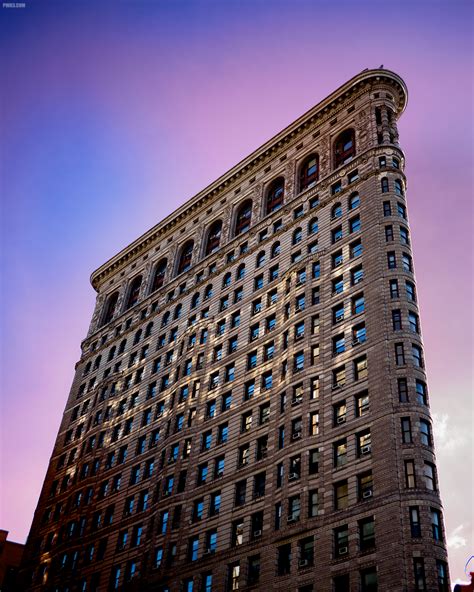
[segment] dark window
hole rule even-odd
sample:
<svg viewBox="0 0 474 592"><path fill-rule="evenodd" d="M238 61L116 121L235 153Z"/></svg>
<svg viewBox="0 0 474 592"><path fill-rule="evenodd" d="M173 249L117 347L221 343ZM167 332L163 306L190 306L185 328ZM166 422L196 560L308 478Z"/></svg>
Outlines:
<svg viewBox="0 0 474 592"><path fill-rule="evenodd" d="M194 241L190 240L184 244L181 250L177 271L178 274L182 273L188 270L191 266L191 262L194 244Z"/></svg>
<svg viewBox="0 0 474 592"><path fill-rule="evenodd" d="M219 247L222 227L222 221L218 220L212 224L209 230L206 247L205 254L206 256L216 251Z"/></svg>
<svg viewBox="0 0 474 592"><path fill-rule="evenodd" d="M284 179L281 177L272 182L267 192L265 214L268 214L273 212L280 208L283 204L284 194Z"/></svg>
<svg viewBox="0 0 474 592"><path fill-rule="evenodd" d="M134 306L138 301L142 280L142 276L140 275L133 279L130 285L127 299L126 303L125 310L127 310Z"/></svg>
<svg viewBox="0 0 474 592"><path fill-rule="evenodd" d="M302 191L311 187L318 181L319 171L319 159L317 154L311 154L306 157L302 164L300 169L299 180L299 191Z"/></svg>
<svg viewBox="0 0 474 592"><path fill-rule="evenodd" d="M355 155L355 134L353 129L349 129L342 132L336 139L334 143L334 168L337 168L353 159Z"/></svg>
<svg viewBox="0 0 474 592"><path fill-rule="evenodd" d="M236 236L241 234L249 230L251 222L252 210L252 201L248 200L241 205L237 212L236 220L235 233Z"/></svg>
<svg viewBox="0 0 474 592"><path fill-rule="evenodd" d="M118 300L119 294L118 292L113 292L107 299L105 307L102 321L101 325L105 325L111 321L114 315L116 308Z"/></svg>
<svg viewBox="0 0 474 592"><path fill-rule="evenodd" d="M155 269L155 273L151 290L152 293L157 290L163 286L164 282L167 265L167 259L162 259L157 265Z"/></svg>

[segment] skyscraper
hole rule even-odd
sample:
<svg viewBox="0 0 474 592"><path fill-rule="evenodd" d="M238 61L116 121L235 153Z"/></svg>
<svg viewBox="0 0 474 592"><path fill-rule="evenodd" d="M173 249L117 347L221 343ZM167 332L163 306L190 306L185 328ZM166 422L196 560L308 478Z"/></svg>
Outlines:
<svg viewBox="0 0 474 592"><path fill-rule="evenodd" d="M158 592L215 592L254 589L306 592L392 592L449 590L447 565L406 201L405 159L398 140L397 121L407 104L407 87L398 75L382 69L361 72L93 273L97 303L72 386L25 551L24 573L32 590L68 591L151 590Z"/></svg>

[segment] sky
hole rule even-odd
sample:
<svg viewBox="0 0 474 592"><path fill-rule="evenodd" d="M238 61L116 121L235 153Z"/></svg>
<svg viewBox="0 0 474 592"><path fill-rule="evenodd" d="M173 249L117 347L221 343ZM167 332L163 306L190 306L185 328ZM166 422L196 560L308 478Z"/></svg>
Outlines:
<svg viewBox="0 0 474 592"><path fill-rule="evenodd" d="M95 301L89 275L96 268L358 72L383 65L401 75L409 88L408 108L399 123L400 141L407 158L409 212L442 498L444 505L452 581L463 579L464 563L474 553L473 478L473 243L473 3L459 0L405 0L389 5L373 0L241 0L38 1L26 0L24 8L0 8L0 139L1 253L0 300L0 528L9 530L12 541L25 542L43 480Z"/></svg>

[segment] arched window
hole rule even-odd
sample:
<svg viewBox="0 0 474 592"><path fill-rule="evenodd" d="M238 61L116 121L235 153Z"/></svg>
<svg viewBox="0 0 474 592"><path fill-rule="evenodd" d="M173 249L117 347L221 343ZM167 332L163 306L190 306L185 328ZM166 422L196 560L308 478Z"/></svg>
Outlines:
<svg viewBox="0 0 474 592"><path fill-rule="evenodd" d="M319 229L318 222L318 218L314 218L310 220L308 224L308 234L314 234L318 232L318 227Z"/></svg>
<svg viewBox="0 0 474 592"><path fill-rule="evenodd" d="M283 204L284 194L284 177L279 177L272 182L269 187L267 191L266 200L265 215L275 211L280 208Z"/></svg>
<svg viewBox="0 0 474 592"><path fill-rule="evenodd" d="M86 365L83 372L83 376L88 374L90 372L92 364L92 361L89 361Z"/></svg>
<svg viewBox="0 0 474 592"><path fill-rule="evenodd" d="M116 308L119 295L119 291L113 293L108 297L104 308L104 312L102 321L101 325L105 325L111 321L114 315Z"/></svg>
<svg viewBox="0 0 474 592"><path fill-rule="evenodd" d="M235 237L249 230L251 222L252 212L252 200L247 200L240 206L237 212L235 227Z"/></svg>
<svg viewBox="0 0 474 592"><path fill-rule="evenodd" d="M147 326L145 332L145 338L149 337L151 335L154 323L153 322L149 322Z"/></svg>
<svg viewBox="0 0 474 592"><path fill-rule="evenodd" d="M183 246L181 250L177 271L177 274L180 274L190 269L194 244L194 240L188 240Z"/></svg>
<svg viewBox="0 0 474 592"><path fill-rule="evenodd" d="M351 210L356 209L360 204L360 198L359 194L356 192L351 194L348 201L348 209Z"/></svg>
<svg viewBox="0 0 474 592"><path fill-rule="evenodd" d="M272 245L271 252L271 258L273 258L279 255L281 249L280 242L278 241Z"/></svg>
<svg viewBox="0 0 474 592"><path fill-rule="evenodd" d="M210 226L207 241L205 253L206 256L216 251L219 247L221 235L222 227L222 220L217 220Z"/></svg>
<svg viewBox="0 0 474 592"><path fill-rule="evenodd" d="M119 347L118 352L120 354L124 352L126 347L127 341L125 338L124 340L122 340Z"/></svg>
<svg viewBox="0 0 474 592"><path fill-rule="evenodd" d="M196 307L199 303L200 299L200 295L198 291L197 293L194 294L191 301L191 309Z"/></svg>
<svg viewBox="0 0 474 592"><path fill-rule="evenodd" d="M265 260L265 251L260 251L262 252L259 252L256 258L256 268L258 268L262 266L264 264Z"/></svg>
<svg viewBox="0 0 474 592"><path fill-rule="evenodd" d="M388 193L389 191L389 185L388 178L384 177L381 180L381 192L384 193Z"/></svg>
<svg viewBox="0 0 474 592"><path fill-rule="evenodd" d="M133 279L131 283L129 288L128 297L126 303L125 310L127 310L134 306L138 301L142 280L142 276L140 275Z"/></svg>
<svg viewBox="0 0 474 592"><path fill-rule="evenodd" d="M151 292L153 292L161 288L164 283L165 276L167 264L167 259L165 258L160 260L156 266L152 285Z"/></svg>
<svg viewBox="0 0 474 592"><path fill-rule="evenodd" d="M297 228L293 233L292 244L295 245L302 241L302 230L301 228Z"/></svg>
<svg viewBox="0 0 474 592"><path fill-rule="evenodd" d="M319 176L319 158L317 154L309 154L304 160L301 166L299 176L299 190L300 192L311 187L315 185L318 180Z"/></svg>
<svg viewBox="0 0 474 592"><path fill-rule="evenodd" d="M333 207L331 211L331 219L335 219L341 217L342 215L342 208L341 203L337 202Z"/></svg>
<svg viewBox="0 0 474 592"><path fill-rule="evenodd" d="M168 311L166 311L163 316L162 319L161 326L164 327L168 325L170 317L170 312Z"/></svg>
<svg viewBox="0 0 474 592"><path fill-rule="evenodd" d="M210 284L206 286L204 294L204 300L206 300L212 297L213 292L213 288L212 284Z"/></svg>
<svg viewBox="0 0 474 592"><path fill-rule="evenodd" d="M394 182L394 189L396 194L400 196L402 196L404 195L403 184L401 180L399 179L395 179Z"/></svg>
<svg viewBox="0 0 474 592"><path fill-rule="evenodd" d="M94 370L98 369L100 365L101 361L101 355L100 355L95 359L94 366Z"/></svg>
<svg viewBox="0 0 474 592"><path fill-rule="evenodd" d="M223 280L223 282L222 287L225 288L231 285L231 274L232 273L228 272L224 275Z"/></svg>
<svg viewBox="0 0 474 592"><path fill-rule="evenodd" d="M355 134L353 129L349 129L343 131L336 139L334 143L334 168L337 168L353 159L355 155Z"/></svg>
<svg viewBox="0 0 474 592"><path fill-rule="evenodd" d="M182 304L178 304L175 308L173 318L176 320L180 318L182 311Z"/></svg>
<svg viewBox="0 0 474 592"><path fill-rule="evenodd" d="M239 265L237 269L236 278L237 281L243 279L245 276L245 264L243 263Z"/></svg>

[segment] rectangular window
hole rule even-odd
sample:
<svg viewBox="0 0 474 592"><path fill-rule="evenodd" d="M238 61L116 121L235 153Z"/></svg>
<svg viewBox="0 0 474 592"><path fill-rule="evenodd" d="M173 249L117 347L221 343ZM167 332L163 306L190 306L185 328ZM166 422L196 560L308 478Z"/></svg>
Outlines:
<svg viewBox="0 0 474 592"><path fill-rule="evenodd" d="M359 547L361 552L367 551L373 549L375 546L375 522L373 517L369 517L359 521Z"/></svg>
<svg viewBox="0 0 474 592"><path fill-rule="evenodd" d="M334 485L334 506L335 510L342 510L347 509L348 505L348 483L346 479L335 484Z"/></svg>
<svg viewBox="0 0 474 592"><path fill-rule="evenodd" d="M349 526L345 525L334 529L334 555L336 559L342 556L347 555L349 550L348 548L349 538L348 527Z"/></svg>
<svg viewBox="0 0 474 592"><path fill-rule="evenodd" d="M410 444L412 443L412 439L411 422L409 417L408 417L401 418L401 420L402 443L406 444Z"/></svg>
<svg viewBox="0 0 474 592"><path fill-rule="evenodd" d="M396 343L395 346L395 357L396 365L399 366L405 365L404 343Z"/></svg>
<svg viewBox="0 0 474 592"><path fill-rule="evenodd" d="M415 586L415 590L418 592L424 592L427 590L426 585L424 562L423 558L414 558L413 561L414 568Z"/></svg>
<svg viewBox="0 0 474 592"><path fill-rule="evenodd" d="M396 256L394 251L391 251L387 252L387 261L388 269L394 269L397 267Z"/></svg>
<svg viewBox="0 0 474 592"><path fill-rule="evenodd" d="M394 279L395 280L390 280L390 298L395 299L399 298L398 280Z"/></svg>
<svg viewBox="0 0 474 592"><path fill-rule="evenodd" d="M405 484L407 488L416 488L416 483L415 464L413 460L405 460Z"/></svg>
<svg viewBox="0 0 474 592"><path fill-rule="evenodd" d="M418 506L409 506L409 513L410 523L411 537L414 538L421 538L421 531L420 514Z"/></svg>

